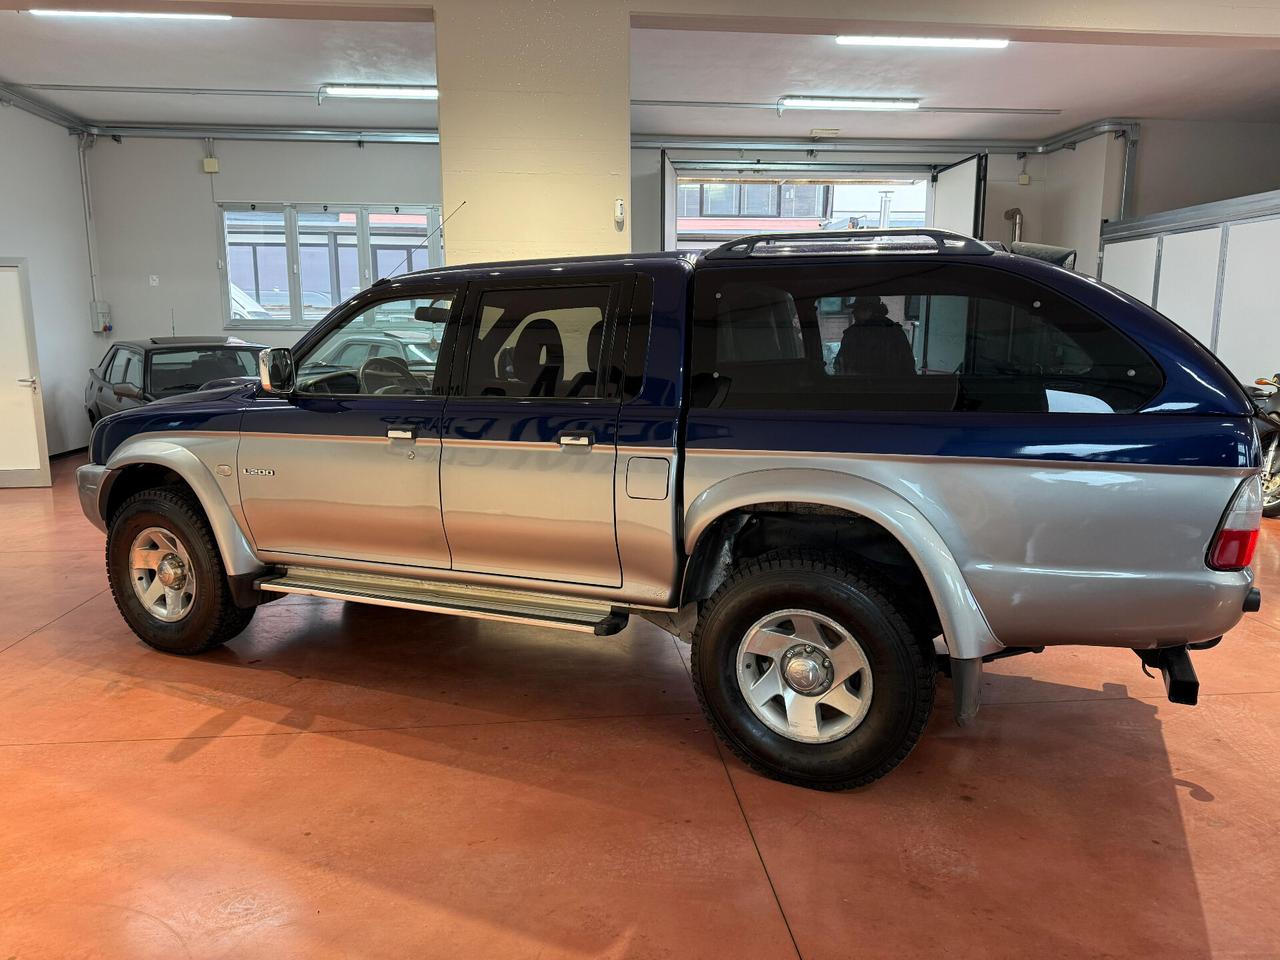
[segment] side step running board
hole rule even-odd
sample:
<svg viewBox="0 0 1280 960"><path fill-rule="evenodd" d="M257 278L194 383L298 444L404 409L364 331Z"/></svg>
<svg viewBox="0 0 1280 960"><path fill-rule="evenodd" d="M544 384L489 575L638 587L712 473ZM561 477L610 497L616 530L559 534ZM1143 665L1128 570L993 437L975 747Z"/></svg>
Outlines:
<svg viewBox="0 0 1280 960"><path fill-rule="evenodd" d="M600 602L517 591L407 578L341 572L314 568L291 567L283 575L269 577L257 582L257 588L269 592L304 595L508 622L540 625L606 636L618 633L627 625L628 615Z"/></svg>

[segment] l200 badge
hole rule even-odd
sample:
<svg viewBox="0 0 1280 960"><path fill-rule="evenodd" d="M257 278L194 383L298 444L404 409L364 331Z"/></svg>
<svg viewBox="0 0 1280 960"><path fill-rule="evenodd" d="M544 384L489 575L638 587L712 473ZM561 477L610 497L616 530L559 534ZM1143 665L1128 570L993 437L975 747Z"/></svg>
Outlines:
<svg viewBox="0 0 1280 960"><path fill-rule="evenodd" d="M263 476L267 477L276 475L273 468L243 467L243 474L250 476Z"/></svg>

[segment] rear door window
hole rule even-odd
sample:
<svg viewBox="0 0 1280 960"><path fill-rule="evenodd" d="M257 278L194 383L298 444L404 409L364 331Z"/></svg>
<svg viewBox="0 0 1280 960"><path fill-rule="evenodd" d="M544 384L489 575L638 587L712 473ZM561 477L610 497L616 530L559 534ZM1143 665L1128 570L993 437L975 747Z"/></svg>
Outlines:
<svg viewBox="0 0 1280 960"><path fill-rule="evenodd" d="M481 293L472 326L473 334L463 395L471 397L566 398L586 399L601 396L603 379L600 375L607 324L617 292L614 284L563 287L543 286L520 289L490 289Z"/></svg>
<svg viewBox="0 0 1280 960"><path fill-rule="evenodd" d="M1140 409L1159 391L1163 375L1142 349L1109 324L1052 291L1016 275L965 263L893 263L708 269L697 274L693 347L692 401L695 406L736 408L1126 413Z"/></svg>

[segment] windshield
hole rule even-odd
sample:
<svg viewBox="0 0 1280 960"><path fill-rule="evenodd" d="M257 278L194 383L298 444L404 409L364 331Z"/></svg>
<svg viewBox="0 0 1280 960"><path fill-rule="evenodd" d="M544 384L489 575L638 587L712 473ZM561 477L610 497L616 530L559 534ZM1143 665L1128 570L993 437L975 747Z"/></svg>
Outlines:
<svg viewBox="0 0 1280 960"><path fill-rule="evenodd" d="M174 351L157 352L151 355L149 366L149 393L156 397L164 397L197 390L210 381L231 377L243 377L256 375L257 351L252 349L224 347L201 347Z"/></svg>

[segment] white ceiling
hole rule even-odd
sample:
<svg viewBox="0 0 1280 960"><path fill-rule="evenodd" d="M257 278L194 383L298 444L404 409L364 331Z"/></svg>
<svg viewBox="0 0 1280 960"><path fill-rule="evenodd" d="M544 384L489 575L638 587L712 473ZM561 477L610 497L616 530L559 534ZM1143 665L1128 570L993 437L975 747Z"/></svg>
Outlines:
<svg viewBox="0 0 1280 960"><path fill-rule="evenodd" d="M813 127L838 127L844 137L987 138L1039 139L1107 116L1280 121L1280 51L1216 48L1016 43L1003 50L876 49L838 46L831 37L637 29L632 31L631 97L636 100L774 102L784 94L919 97L925 107L1056 109L1057 116L962 113L859 113L720 108L632 106L632 129L639 134L807 136ZM103 122L165 122L434 129L438 122L435 104L327 100L317 105L313 93L323 82L435 83L435 31L431 23L242 19L209 22L52 20L0 10L0 80L15 83L297 91L298 98L37 90L32 93L80 116Z"/></svg>
<svg viewBox="0 0 1280 960"><path fill-rule="evenodd" d="M1042 138L1107 116L1280 121L1280 51L1213 48L1027 43L1014 43L1002 50L867 48L837 45L832 37L655 30L632 30L632 99L773 102L785 94L919 97L925 107L1038 108L1061 109L1057 117L935 113L866 113L768 110L632 107L632 130L639 133L804 136L814 127L840 127L842 136L944 138Z"/></svg>
<svg viewBox="0 0 1280 960"><path fill-rule="evenodd" d="M0 11L0 80L20 84L42 83L228 89L290 90L310 94L312 98L183 96L35 90L35 95L77 115L99 121L285 124L290 125L435 129L438 117L434 103L327 100L318 105L313 95L324 82L435 84L435 33L432 23L246 19L211 21L82 20L39 18L11 11Z"/></svg>

